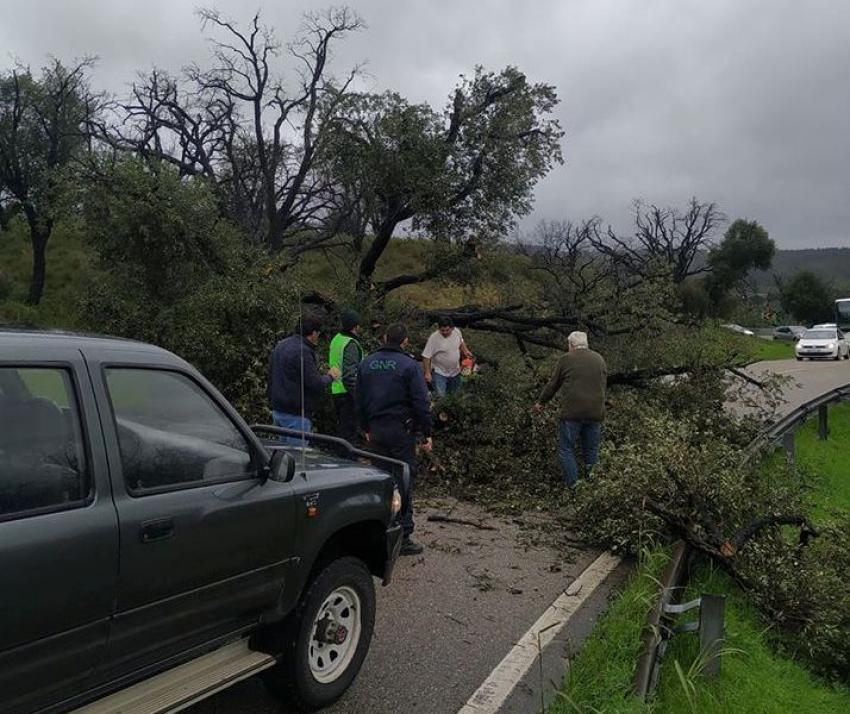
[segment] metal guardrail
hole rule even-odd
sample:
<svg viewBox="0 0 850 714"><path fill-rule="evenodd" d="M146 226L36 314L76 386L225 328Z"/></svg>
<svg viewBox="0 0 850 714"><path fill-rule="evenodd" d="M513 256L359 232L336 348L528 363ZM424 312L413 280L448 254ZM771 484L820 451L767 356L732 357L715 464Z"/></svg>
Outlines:
<svg viewBox="0 0 850 714"><path fill-rule="evenodd" d="M281 436L332 447L336 451L353 460L360 458L366 459L376 464L381 465L395 478L400 491L406 499L410 486L410 468L405 462L358 448L342 438L321 434L263 424L253 424L249 427L258 437L263 434L270 435L274 440ZM298 450L301 446L294 446L290 447ZM280 445L285 448L290 445Z"/></svg>
<svg viewBox="0 0 850 714"><path fill-rule="evenodd" d="M673 554L661 577L659 595L650 612L643 632L641 653L638 659L633 686L633 693L643 701L656 686L658 675L658 667L665 650L662 646L667 638L663 621L665 617L665 608L676 601L683 587L689 555L689 547L682 541L678 541L674 548Z"/></svg>
<svg viewBox="0 0 850 714"><path fill-rule="evenodd" d="M746 449L745 462L764 447L783 438L813 413L817 412L819 419L819 435L822 441L828 438L828 406L837 402L850 399L850 383L847 384L830 390L799 406L763 430ZM786 452L790 445L786 444Z"/></svg>
<svg viewBox="0 0 850 714"><path fill-rule="evenodd" d="M633 685L633 693L643 701L654 690L658 679L658 669L670 638L676 631L689 631L695 628L673 628L671 615L678 614L688 607L676 605L675 601L683 590L687 577L687 563L690 555L688 546L680 540L674 547L674 552L661 577L659 594L647 618L643 633L641 653L638 658ZM763 430L745 449L744 464L766 446L782 440L788 459L794 460L794 438L796 427L814 413L818 413L818 432L821 440L828 439L828 406L850 398L850 383L828 391L799 406ZM710 657L712 653L718 654L723 635L723 600L714 596L703 596L700 603L701 615L699 629L701 651L709 656L706 673L719 673L719 656Z"/></svg>

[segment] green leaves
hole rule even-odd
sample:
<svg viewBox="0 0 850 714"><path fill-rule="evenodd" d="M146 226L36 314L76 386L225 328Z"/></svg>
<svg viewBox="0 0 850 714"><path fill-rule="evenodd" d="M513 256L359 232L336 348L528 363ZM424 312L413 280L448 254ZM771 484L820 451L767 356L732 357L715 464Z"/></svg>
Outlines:
<svg viewBox="0 0 850 714"><path fill-rule="evenodd" d="M800 271L782 284L780 293L782 308L804 324L812 324L833 319L833 297L831 287L822 279L812 272L806 271Z"/></svg>

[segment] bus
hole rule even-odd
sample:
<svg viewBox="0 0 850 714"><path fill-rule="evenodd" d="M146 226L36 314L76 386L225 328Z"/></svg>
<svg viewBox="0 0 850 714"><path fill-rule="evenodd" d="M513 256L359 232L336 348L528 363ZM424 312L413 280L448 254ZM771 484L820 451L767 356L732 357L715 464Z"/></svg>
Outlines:
<svg viewBox="0 0 850 714"><path fill-rule="evenodd" d="M843 298L835 300L835 320L837 327L843 331L850 331L850 298Z"/></svg>

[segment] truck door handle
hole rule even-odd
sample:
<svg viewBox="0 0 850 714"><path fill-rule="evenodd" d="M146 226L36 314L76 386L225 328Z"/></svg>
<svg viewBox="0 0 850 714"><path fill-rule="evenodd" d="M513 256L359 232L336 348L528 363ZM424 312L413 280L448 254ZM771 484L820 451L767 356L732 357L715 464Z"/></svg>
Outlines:
<svg viewBox="0 0 850 714"><path fill-rule="evenodd" d="M160 540L164 540L172 537L175 531L174 526L174 521L170 518L165 518L148 521L142 523L140 529L140 539L142 543L147 543Z"/></svg>

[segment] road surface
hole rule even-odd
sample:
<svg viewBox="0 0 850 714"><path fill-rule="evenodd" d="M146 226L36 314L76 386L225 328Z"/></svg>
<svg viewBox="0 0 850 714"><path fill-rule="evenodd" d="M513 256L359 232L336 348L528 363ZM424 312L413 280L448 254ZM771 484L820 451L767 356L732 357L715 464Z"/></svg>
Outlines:
<svg viewBox="0 0 850 714"><path fill-rule="evenodd" d="M748 368L748 372L757 378L768 373L774 373L789 377L792 381L784 390L785 402L780 411L790 411L825 392L840 386L850 383L850 361L799 361L792 359L756 363Z"/></svg>
<svg viewBox="0 0 850 714"><path fill-rule="evenodd" d="M390 587L379 588L377 622L370 652L355 684L337 705L325 711L337 714L395 714L399 713L444 714L457 712L528 628L600 553L558 545L546 535L546 526L496 518L471 505L446 501L432 503L417 515L417 538L427 547L423 557L402 558ZM279 713L288 711L267 693L256 677L235 686L187 710L194 714ZM486 530L467 525L427 522L426 515L451 513L452 517L483 523Z"/></svg>

